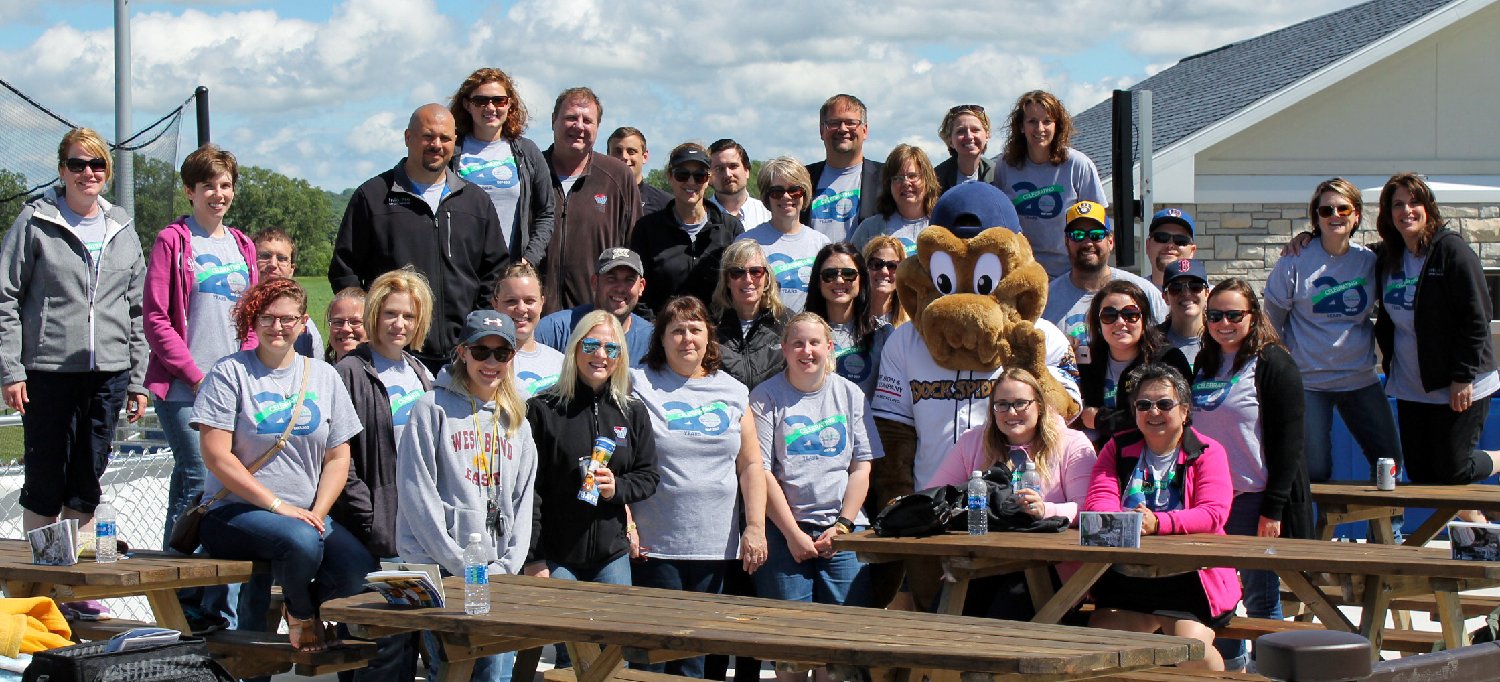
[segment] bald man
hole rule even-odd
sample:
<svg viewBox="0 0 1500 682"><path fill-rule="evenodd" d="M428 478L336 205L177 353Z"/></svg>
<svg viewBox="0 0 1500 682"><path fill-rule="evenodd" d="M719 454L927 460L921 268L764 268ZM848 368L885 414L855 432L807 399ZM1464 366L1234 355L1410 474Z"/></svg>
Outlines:
<svg viewBox="0 0 1500 682"><path fill-rule="evenodd" d="M391 169L363 183L351 197L336 238L327 276L335 292L346 287L366 288L381 274L410 264L427 277L434 295L433 323L422 348L411 350L434 374L451 355L468 312L485 307L494 281L509 261L499 216L484 190L447 169L456 141L455 122L447 109L440 104L427 104L413 111L404 134L407 155Z"/></svg>

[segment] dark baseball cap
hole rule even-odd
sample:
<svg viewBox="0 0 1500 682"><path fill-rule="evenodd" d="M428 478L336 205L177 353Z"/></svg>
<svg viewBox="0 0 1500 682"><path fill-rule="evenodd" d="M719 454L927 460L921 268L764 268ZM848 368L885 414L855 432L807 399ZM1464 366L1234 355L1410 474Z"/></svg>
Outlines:
<svg viewBox="0 0 1500 682"><path fill-rule="evenodd" d="M482 309L471 312L467 317L460 337L465 345L473 344L488 336L499 336L508 342L513 349L517 345L515 328L513 320L509 316L490 309Z"/></svg>
<svg viewBox="0 0 1500 682"><path fill-rule="evenodd" d="M989 228L1002 227L1017 233L1021 232L1019 218L1011 201L1000 189L986 182L967 182L951 188L941 195L934 206L929 224L946 228L956 236L963 238L970 238ZM973 217L978 221L979 227L954 228L954 224L964 217Z"/></svg>
<svg viewBox="0 0 1500 682"><path fill-rule="evenodd" d="M1163 281L1164 286L1177 278L1188 277L1196 278L1208 284L1206 269L1202 261L1198 259L1184 258L1167 265L1164 272Z"/></svg>
<svg viewBox="0 0 1500 682"><path fill-rule="evenodd" d="M1177 208L1165 208L1155 213L1148 227L1148 231L1162 224L1169 223L1175 223L1183 226L1189 231L1190 235L1195 235L1195 227L1193 217L1188 213Z"/></svg>
<svg viewBox="0 0 1500 682"><path fill-rule="evenodd" d="M671 169L676 168L688 162L698 162L703 164L706 168L711 167L710 159L704 150L695 146L686 146L678 149L672 154L667 165L667 169Z"/></svg>
<svg viewBox="0 0 1500 682"><path fill-rule="evenodd" d="M620 247L606 248L600 255L596 262L596 274L603 275L616 268L622 266L631 267L640 277L645 275L642 262L638 254L629 249Z"/></svg>

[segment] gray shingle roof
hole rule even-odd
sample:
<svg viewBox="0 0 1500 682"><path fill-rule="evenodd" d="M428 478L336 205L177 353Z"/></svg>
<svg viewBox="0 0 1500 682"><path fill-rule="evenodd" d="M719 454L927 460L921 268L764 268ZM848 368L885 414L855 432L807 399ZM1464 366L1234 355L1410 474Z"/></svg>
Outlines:
<svg viewBox="0 0 1500 682"><path fill-rule="evenodd" d="M1383 37L1456 0L1373 0L1272 32L1192 56L1130 88L1153 91L1153 149L1160 150L1271 95ZM1092 158L1102 178L1111 176L1110 141L1110 100L1106 100L1076 116L1072 146Z"/></svg>

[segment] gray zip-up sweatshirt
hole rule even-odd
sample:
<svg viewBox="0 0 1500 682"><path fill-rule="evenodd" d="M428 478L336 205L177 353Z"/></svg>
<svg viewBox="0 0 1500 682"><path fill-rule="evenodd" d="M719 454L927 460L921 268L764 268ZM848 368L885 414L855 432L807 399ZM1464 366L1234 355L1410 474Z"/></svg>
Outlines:
<svg viewBox="0 0 1500 682"><path fill-rule="evenodd" d="M27 380L27 370L60 372L129 371L129 393L142 393L149 351L143 329L142 302L146 263L129 214L99 198L107 227L97 264L90 261L85 246L64 220L57 204L64 201L61 188L54 188L27 203L0 245L0 385Z"/></svg>
<svg viewBox="0 0 1500 682"><path fill-rule="evenodd" d="M519 574L529 549L537 458L530 427L522 413L513 417L521 421L515 435L507 437L504 421L491 426L496 404L475 400L479 414L471 408L470 395L450 389L449 377L445 371L434 382L435 389L414 403L404 434L397 448L397 487L398 493L397 548L403 561L410 563L436 563L453 575L463 575L463 554L469 535L477 531L489 539L488 556L507 574ZM486 528L487 503L494 500L499 514L498 529Z"/></svg>

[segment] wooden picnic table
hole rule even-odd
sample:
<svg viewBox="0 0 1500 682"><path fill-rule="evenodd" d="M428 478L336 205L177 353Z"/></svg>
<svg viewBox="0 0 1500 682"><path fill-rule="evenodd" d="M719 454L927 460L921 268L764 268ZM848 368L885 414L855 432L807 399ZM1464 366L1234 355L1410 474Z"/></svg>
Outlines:
<svg viewBox="0 0 1500 682"><path fill-rule="evenodd" d="M1430 594L1436 599L1445 642L1450 649L1467 644L1458 592L1500 585L1500 564L1452 560L1446 549L1204 534L1144 536L1138 549L1079 546L1076 529L1054 534L993 533L982 536L952 533L921 538L881 538L868 531L840 536L833 541L836 550L857 552L862 562L877 563L924 557L939 560L954 580L942 586L940 608L948 613L961 613L970 578L1025 570L1037 614L1033 622L1056 623L1110 567L1119 564L1134 575L1160 575L1208 567L1272 570L1327 628L1356 632L1370 638L1378 652L1390 598ZM1047 567L1062 562L1078 562L1082 564L1061 589L1054 592ZM1324 588L1339 589L1338 603L1360 604L1363 610L1358 627L1344 616Z"/></svg>
<svg viewBox="0 0 1500 682"><path fill-rule="evenodd" d="M1392 517L1401 514L1405 508L1433 508L1435 513L1417 529L1406 531L1404 545L1423 546L1434 537L1463 509L1478 509L1486 511L1500 511L1500 486L1480 483L1476 484L1447 486L1398 483L1393 491L1378 490L1374 483L1365 481L1332 481L1311 484L1312 497L1317 506L1317 532L1321 539L1332 540L1337 524L1369 520L1368 542L1393 545Z"/></svg>
<svg viewBox="0 0 1500 682"><path fill-rule="evenodd" d="M368 593L324 604L321 616L349 625L357 636L374 637L415 630L432 630L444 641L446 658L439 679L449 682L469 679L475 658L567 641L581 682L609 682L625 662L652 663L706 654L741 655L778 662L778 666L827 667L837 679L857 679L864 668L877 678L916 682L925 670L960 671L969 682L1058 682L1174 664L1203 657L1204 644L1191 639L1068 627L654 589L521 576L498 576L491 578L491 611L471 617L463 612L463 580L449 577L444 583L448 604L443 608L390 607L379 595Z"/></svg>

